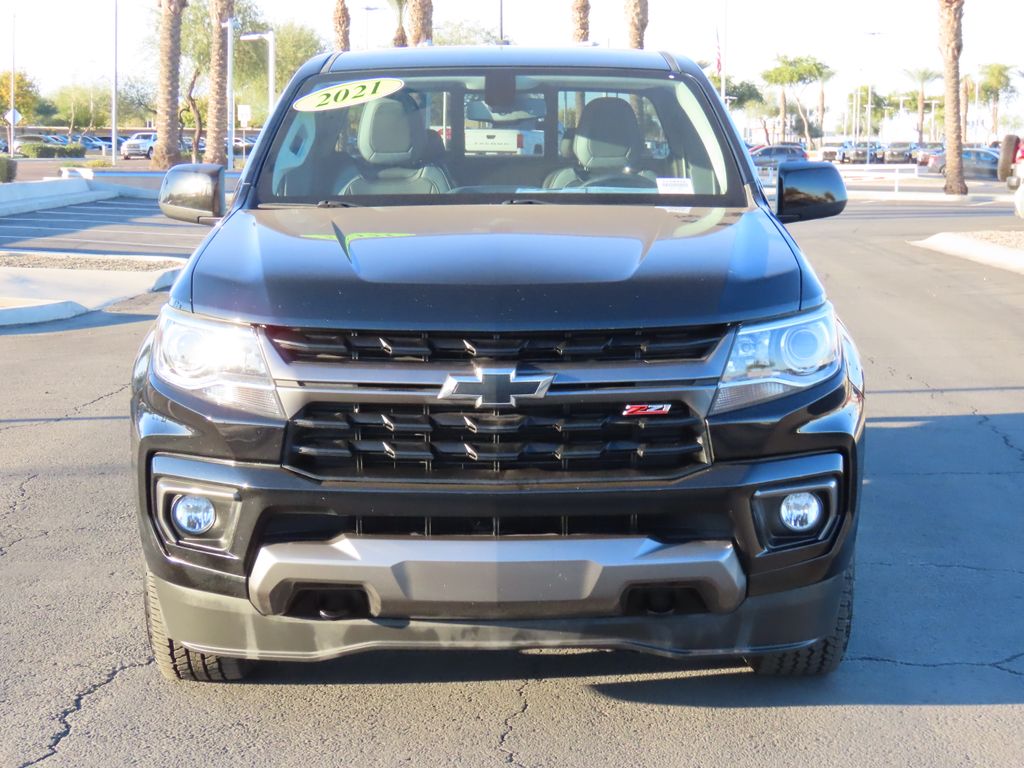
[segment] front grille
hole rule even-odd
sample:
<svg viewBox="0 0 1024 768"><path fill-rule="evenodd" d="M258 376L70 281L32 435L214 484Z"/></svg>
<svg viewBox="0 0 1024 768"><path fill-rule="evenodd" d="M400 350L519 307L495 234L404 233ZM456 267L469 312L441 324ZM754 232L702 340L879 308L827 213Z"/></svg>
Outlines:
<svg viewBox="0 0 1024 768"><path fill-rule="evenodd" d="M488 361L541 362L672 361L702 360L711 352L726 332L726 326L705 326L685 329L633 330L606 332L465 333L447 332L401 333L365 331L341 331L268 327L268 336L280 354L289 362L401 361L409 362Z"/></svg>
<svg viewBox="0 0 1024 768"><path fill-rule="evenodd" d="M678 401L666 415L623 417L623 402L556 405L518 405L514 411L478 410L435 404L404 406L393 405L320 403L307 406L290 421L284 461L288 467L321 479L376 477L473 477L496 479L516 479L524 473L549 476L553 473L672 473L707 462L703 421Z"/></svg>

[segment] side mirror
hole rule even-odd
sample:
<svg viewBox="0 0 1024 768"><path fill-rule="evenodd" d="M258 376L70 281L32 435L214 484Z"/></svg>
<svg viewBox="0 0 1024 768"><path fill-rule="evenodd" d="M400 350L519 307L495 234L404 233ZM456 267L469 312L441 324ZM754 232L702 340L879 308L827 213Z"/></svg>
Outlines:
<svg viewBox="0 0 1024 768"><path fill-rule="evenodd" d="M777 217L784 223L788 223L836 216L843 211L848 199L845 185L837 169L832 163L799 161L780 164L778 170L777 195Z"/></svg>
<svg viewBox="0 0 1024 768"><path fill-rule="evenodd" d="M164 176L159 194L159 204L162 212L170 218L200 224L212 225L224 215L225 207L224 176L224 166L212 164L184 164L172 167Z"/></svg>

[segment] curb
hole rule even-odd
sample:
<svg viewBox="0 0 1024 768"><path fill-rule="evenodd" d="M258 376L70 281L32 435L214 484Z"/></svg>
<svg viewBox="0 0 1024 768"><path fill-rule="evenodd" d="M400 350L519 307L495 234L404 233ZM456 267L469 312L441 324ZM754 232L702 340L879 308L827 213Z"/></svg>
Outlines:
<svg viewBox="0 0 1024 768"><path fill-rule="evenodd" d="M1024 275L1024 251L978 240L964 235L953 233L939 233L921 241L910 241L911 245L957 257Z"/></svg>
<svg viewBox="0 0 1024 768"><path fill-rule="evenodd" d="M117 197L117 192L97 189L92 191L58 195L53 195L9 203L0 203L0 217L15 215L71 205L95 202L110 199Z"/></svg>
<svg viewBox="0 0 1024 768"><path fill-rule="evenodd" d="M960 203L988 202L1013 203L1015 197L1011 194L983 194L949 195L939 192L890 192L848 189L847 193L850 200L868 200L902 202Z"/></svg>

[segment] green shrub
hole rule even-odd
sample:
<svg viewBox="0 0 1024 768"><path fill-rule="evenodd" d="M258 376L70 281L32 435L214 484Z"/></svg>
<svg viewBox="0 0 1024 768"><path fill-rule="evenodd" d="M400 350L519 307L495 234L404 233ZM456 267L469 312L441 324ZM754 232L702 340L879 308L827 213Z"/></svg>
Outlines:
<svg viewBox="0 0 1024 768"><path fill-rule="evenodd" d="M21 145L20 151L24 156L34 158L51 158L74 157L80 158L85 157L85 147L81 144L58 145L40 142L38 143L30 143Z"/></svg>
<svg viewBox="0 0 1024 768"><path fill-rule="evenodd" d="M58 146L46 143L41 142L37 143L27 143L20 146L20 153L26 157L35 158L52 158L57 157Z"/></svg>
<svg viewBox="0 0 1024 768"><path fill-rule="evenodd" d="M112 163L108 160L104 159L92 159L85 161L84 166L90 168L108 168L113 167Z"/></svg>
<svg viewBox="0 0 1024 768"><path fill-rule="evenodd" d="M0 183L8 183L13 182L16 176L17 168L17 162L8 157L0 157Z"/></svg>

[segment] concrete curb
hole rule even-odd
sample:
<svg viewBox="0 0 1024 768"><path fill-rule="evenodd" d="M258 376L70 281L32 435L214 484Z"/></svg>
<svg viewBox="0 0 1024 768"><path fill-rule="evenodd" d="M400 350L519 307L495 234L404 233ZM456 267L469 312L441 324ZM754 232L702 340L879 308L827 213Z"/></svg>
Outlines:
<svg viewBox="0 0 1024 768"><path fill-rule="evenodd" d="M918 192L908 191L894 192L848 189L847 193L850 200L865 200L903 202L958 203L981 203L990 202L1013 203L1014 199L1012 194L1000 195L983 194L949 195L939 192Z"/></svg>
<svg viewBox="0 0 1024 768"><path fill-rule="evenodd" d="M99 301L92 301L87 305L73 300L53 299L25 299L16 306L0 307L0 327L21 326L71 318L76 316L103 309L111 305L134 297L140 293L132 293L123 295L106 295ZM174 267L148 273L144 272L139 275L149 275L153 277L150 287L142 292L155 292L168 289L175 281L184 267L184 261L181 267ZM112 255L105 258L144 259L164 260L157 257ZM70 272L76 270L64 270Z"/></svg>
<svg viewBox="0 0 1024 768"><path fill-rule="evenodd" d="M9 216L71 205L90 203L114 198L119 195L113 191L97 189L79 193L69 194L51 195L0 204L0 217Z"/></svg>
<svg viewBox="0 0 1024 768"><path fill-rule="evenodd" d="M1021 274L1024 274L1024 251L978 240L961 234L953 233L939 233L921 241L911 241L910 244L922 248L970 260L975 262Z"/></svg>

